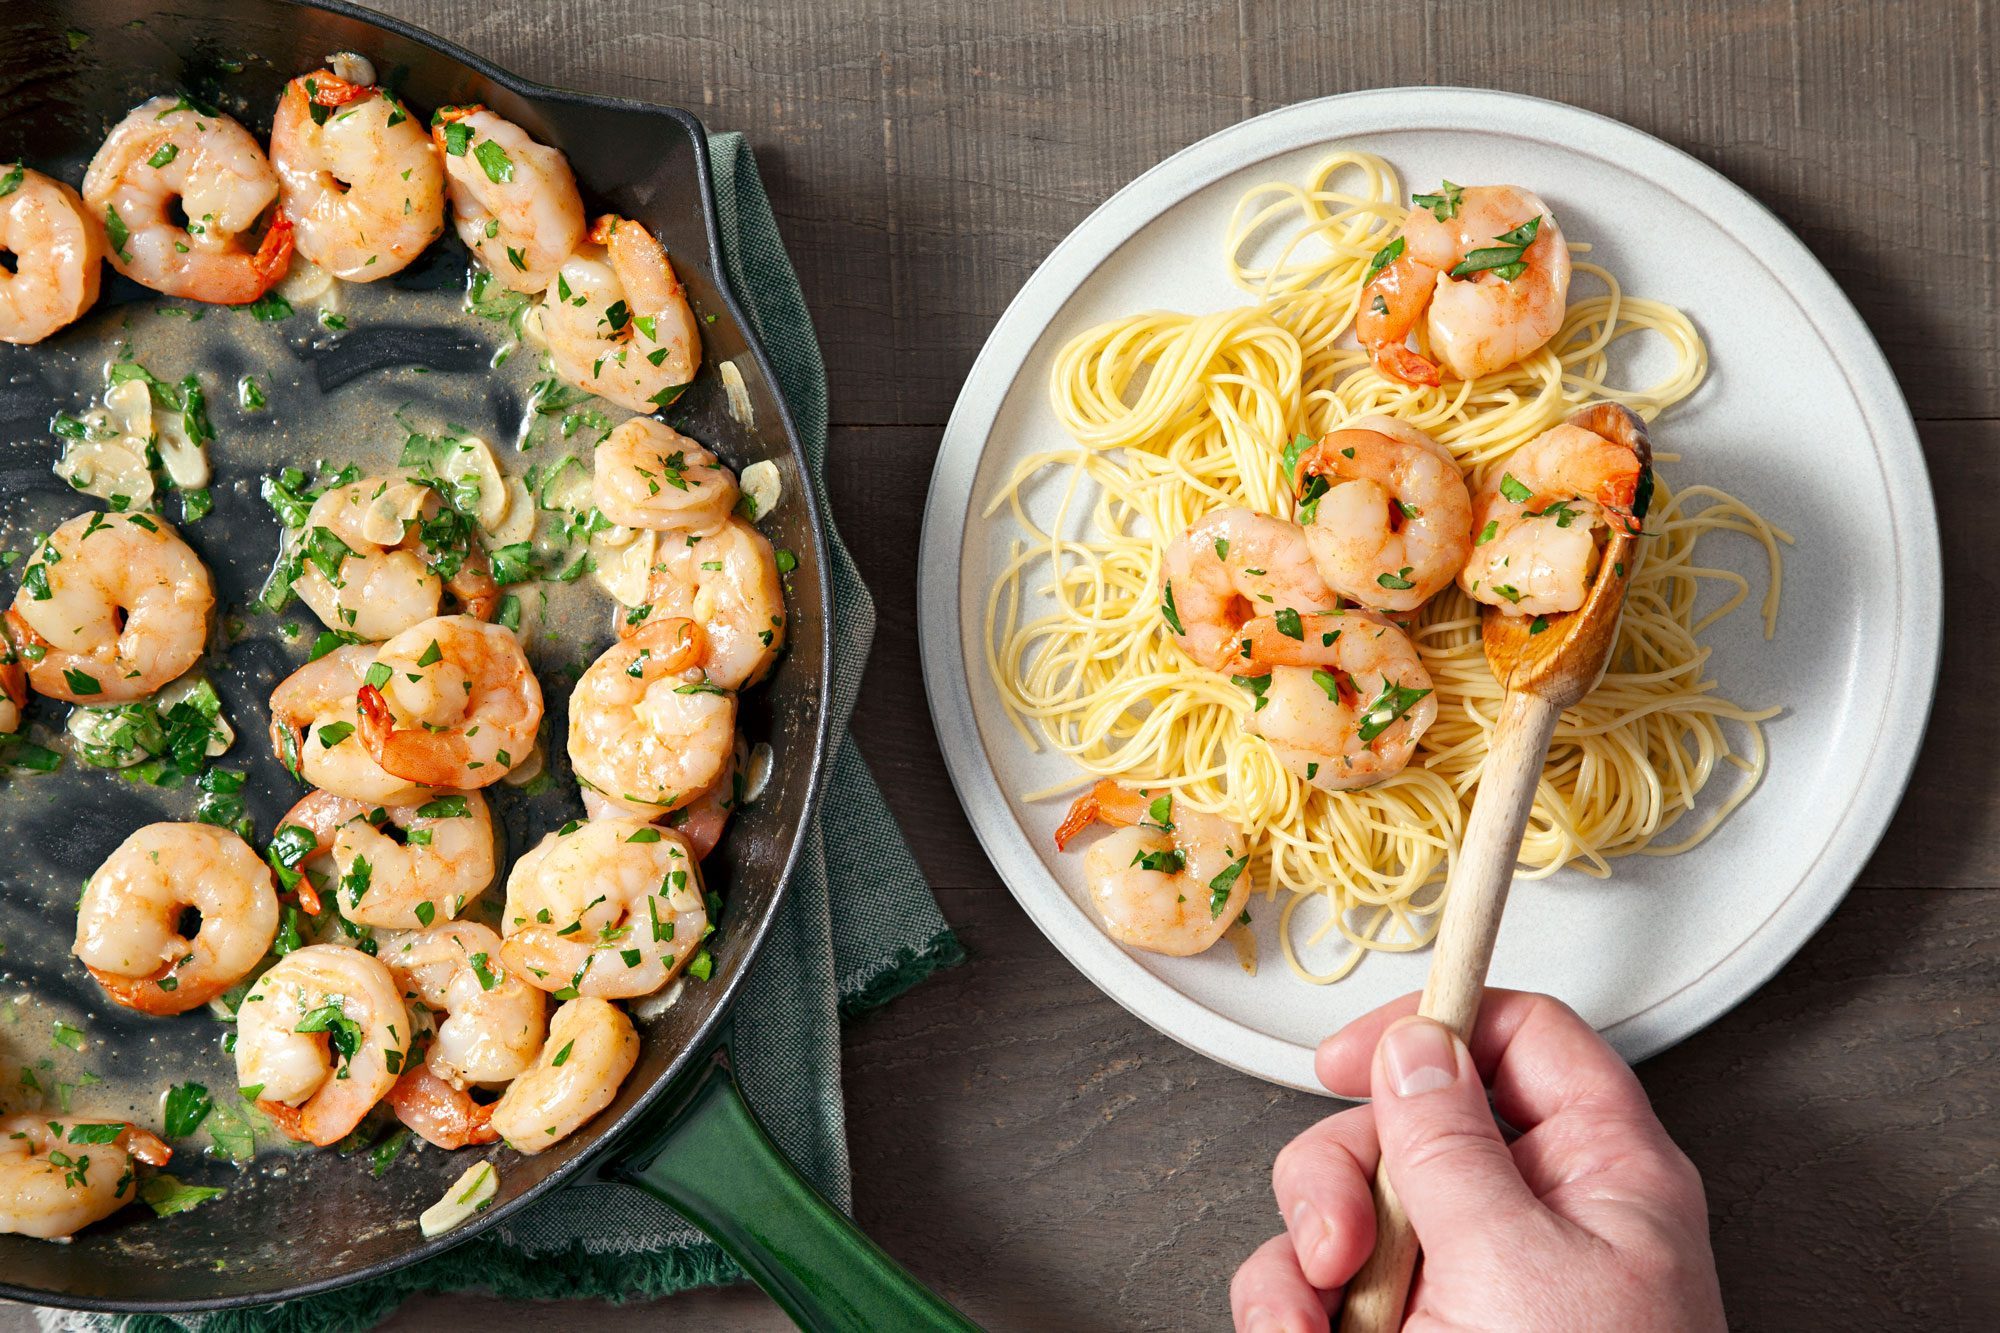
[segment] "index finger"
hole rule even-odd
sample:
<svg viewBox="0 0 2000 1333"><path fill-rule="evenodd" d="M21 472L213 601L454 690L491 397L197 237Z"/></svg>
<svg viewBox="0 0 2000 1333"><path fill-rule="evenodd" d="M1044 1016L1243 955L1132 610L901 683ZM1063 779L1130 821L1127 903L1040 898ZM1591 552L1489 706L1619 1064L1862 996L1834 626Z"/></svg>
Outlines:
<svg viewBox="0 0 2000 1333"><path fill-rule="evenodd" d="M1547 995L1491 988L1486 992L1468 1047L1483 1079L1491 1087L1495 1112L1523 1132L1568 1109L1581 1106L1651 1117L1650 1103L1636 1077L1618 1054L1569 1007ZM1319 1045L1315 1072L1334 1094L1352 1098L1367 1097L1373 1053L1384 1030L1398 1019L1416 1011L1419 996L1413 992L1358 1018Z"/></svg>

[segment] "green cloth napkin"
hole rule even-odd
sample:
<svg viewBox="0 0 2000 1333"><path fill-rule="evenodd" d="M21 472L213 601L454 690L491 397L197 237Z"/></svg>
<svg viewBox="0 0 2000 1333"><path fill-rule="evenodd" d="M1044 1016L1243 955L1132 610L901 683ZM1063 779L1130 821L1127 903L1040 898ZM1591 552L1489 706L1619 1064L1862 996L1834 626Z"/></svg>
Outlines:
<svg viewBox="0 0 2000 1333"><path fill-rule="evenodd" d="M753 324L794 415L826 521L834 595L832 734L837 738L820 812L783 908L733 1009L733 1055L742 1087L763 1123L801 1171L843 1209L851 1205L839 1068L839 1017L879 1005L963 956L847 729L875 627L874 603L832 522L824 480L828 417L824 368L809 315L750 151L739 133L709 137L727 278ZM631 1186L596 1182L561 1189L529 1212L423 1264L321 1296L246 1310L176 1317L83 1315L51 1310L38 1312L44 1328L102 1333L250 1333L339 1333L371 1327L413 1293L480 1288L507 1298L648 1298L741 1278L732 1260L669 1208Z"/></svg>

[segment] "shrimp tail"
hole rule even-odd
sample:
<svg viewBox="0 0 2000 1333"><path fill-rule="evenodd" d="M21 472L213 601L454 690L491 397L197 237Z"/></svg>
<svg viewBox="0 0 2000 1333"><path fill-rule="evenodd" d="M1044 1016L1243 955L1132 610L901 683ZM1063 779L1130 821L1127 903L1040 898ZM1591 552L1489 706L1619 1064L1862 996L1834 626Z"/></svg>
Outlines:
<svg viewBox="0 0 2000 1333"><path fill-rule="evenodd" d="M707 640L699 623L687 617L672 617L656 621L648 620L629 639L651 652L650 666L664 673L678 672L700 664L707 656Z"/></svg>
<svg viewBox="0 0 2000 1333"><path fill-rule="evenodd" d="M359 84L328 73L320 73L307 77L306 84L308 99L312 104L328 108L336 108L360 99L376 91L372 85Z"/></svg>
<svg viewBox="0 0 2000 1333"><path fill-rule="evenodd" d="M1077 800L1054 835L1058 851L1065 850L1068 842L1093 822L1101 822L1115 826L1132 826L1143 817L1146 803L1143 793L1137 793L1109 779L1102 779Z"/></svg>
<svg viewBox="0 0 2000 1333"><path fill-rule="evenodd" d="M135 1124L128 1124L124 1132L120 1135L119 1144L136 1160L148 1166L158 1167L166 1165L173 1157L173 1149L157 1135Z"/></svg>
<svg viewBox="0 0 2000 1333"><path fill-rule="evenodd" d="M602 246L608 245L611 237L616 231L623 220L616 215L607 213L599 216L592 223L586 238L591 243Z"/></svg>
<svg viewBox="0 0 2000 1333"><path fill-rule="evenodd" d="M1384 376L1407 384L1434 387L1441 383L1441 372L1438 366L1401 342L1383 342L1371 348L1371 361L1375 369Z"/></svg>
<svg viewBox="0 0 2000 1333"><path fill-rule="evenodd" d="M377 686L363 684L357 696L361 717L360 736L376 763L392 775L426 786L451 786L463 764L464 738L447 732L431 733L418 729L397 729L393 712Z"/></svg>
<svg viewBox="0 0 2000 1333"><path fill-rule="evenodd" d="M263 284L259 296L284 277L289 268L294 246L294 224L283 209L274 211L264 235L251 261L253 269Z"/></svg>
<svg viewBox="0 0 2000 1333"><path fill-rule="evenodd" d="M432 117L431 135L440 152L449 152L445 130L447 125L463 120L486 109L483 104L474 103L461 105L437 108Z"/></svg>
<svg viewBox="0 0 2000 1333"><path fill-rule="evenodd" d="M500 590L484 552L475 542L474 548L447 582L446 587L457 601L465 614L486 622L491 622L497 612L500 600Z"/></svg>
<svg viewBox="0 0 2000 1333"><path fill-rule="evenodd" d="M426 1065L417 1062L406 1069L385 1097L401 1123L434 1146L447 1150L497 1141L499 1135L490 1122L492 1106L475 1103L468 1093L437 1077Z"/></svg>

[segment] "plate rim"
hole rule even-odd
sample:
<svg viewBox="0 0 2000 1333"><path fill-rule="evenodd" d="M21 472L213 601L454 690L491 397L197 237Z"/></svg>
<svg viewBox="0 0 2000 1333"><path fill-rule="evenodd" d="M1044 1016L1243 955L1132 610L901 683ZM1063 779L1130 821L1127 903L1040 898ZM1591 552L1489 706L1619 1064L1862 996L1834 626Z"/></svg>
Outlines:
<svg viewBox="0 0 2000 1333"><path fill-rule="evenodd" d="M1097 987L1151 1027L1220 1063L1271 1082L1326 1095L1311 1074L1311 1050L1248 1027L1181 992L1116 946L1066 893L1042 893L1048 878L1015 819L979 733L963 646L959 573L971 523L972 487L996 416L1047 327L1087 279L1163 212L1249 164L1366 133L1466 129L1553 144L1586 156L1609 156L1734 234L1795 301L1852 389L1886 484L1896 575L1895 646L1863 777L1822 845L1765 919L1697 977L1603 1032L1634 1063L1693 1035L1753 994L1797 953L1839 905L1886 832L1921 751L1922 726L1907 746L1884 748L1889 719L1928 719L1935 691L1942 633L1942 589L1920 573L1940 565L1936 509L1914 419L1878 342L1826 268L1767 206L1716 169L1678 147L1612 117L1526 94L1462 87L1397 87L1350 92L1293 104L1229 126L1174 153L1115 192L1064 237L1011 300L976 357L944 430L926 499L920 553L919 638L926 692L948 773L980 844L1014 898L1052 944Z"/></svg>

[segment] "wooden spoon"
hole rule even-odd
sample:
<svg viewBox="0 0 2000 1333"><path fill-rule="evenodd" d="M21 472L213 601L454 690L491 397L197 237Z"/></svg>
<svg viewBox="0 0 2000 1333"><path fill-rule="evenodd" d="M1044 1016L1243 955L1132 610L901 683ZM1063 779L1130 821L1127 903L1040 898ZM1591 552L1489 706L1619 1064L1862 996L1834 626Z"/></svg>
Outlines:
<svg viewBox="0 0 2000 1333"><path fill-rule="evenodd" d="M1484 771L1448 883L1443 914L1419 1011L1468 1039L1478 1012L1491 953L1551 739L1562 711L1580 701L1604 675L1616 637L1628 575L1635 562L1637 540L1614 523L1594 581L1577 611L1534 619L1487 606L1482 611L1482 643L1490 668L1505 690ZM1392 1333L1400 1327L1419 1246L1384 1169L1375 1178L1376 1248L1348 1286L1340 1327L1343 1333ZM1642 466L1634 517L1643 519L1652 488L1650 443L1642 420L1623 407L1600 403L1572 413L1567 422L1634 449Z"/></svg>

